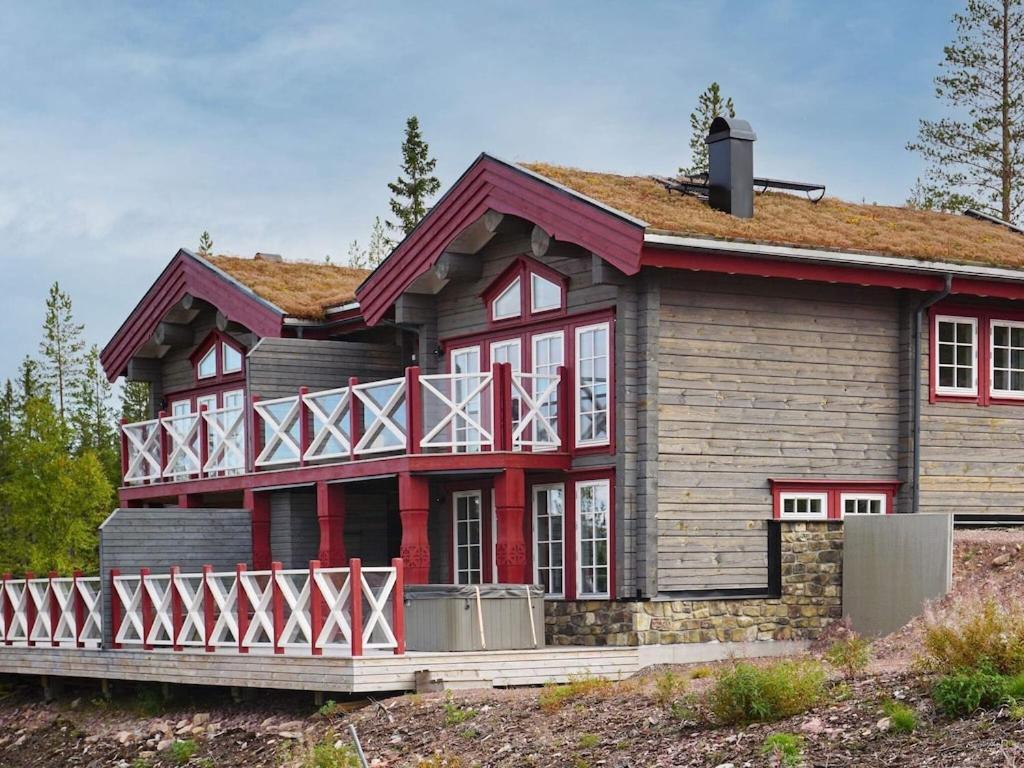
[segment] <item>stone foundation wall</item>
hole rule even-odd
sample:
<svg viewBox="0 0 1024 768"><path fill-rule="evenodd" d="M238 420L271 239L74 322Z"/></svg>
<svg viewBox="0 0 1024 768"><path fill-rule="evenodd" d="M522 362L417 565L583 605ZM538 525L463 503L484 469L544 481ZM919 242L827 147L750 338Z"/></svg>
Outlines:
<svg viewBox="0 0 1024 768"><path fill-rule="evenodd" d="M842 522L789 522L782 524L781 539L782 597L701 600L601 601L551 601L546 604L546 639L550 645L642 645L711 642L734 642L768 640L811 640L816 638L830 622L842 618Z"/></svg>

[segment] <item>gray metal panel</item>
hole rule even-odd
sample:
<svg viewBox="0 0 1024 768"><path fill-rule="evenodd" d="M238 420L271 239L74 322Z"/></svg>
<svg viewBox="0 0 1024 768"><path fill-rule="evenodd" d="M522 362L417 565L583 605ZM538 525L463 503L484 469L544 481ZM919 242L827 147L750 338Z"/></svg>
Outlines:
<svg viewBox="0 0 1024 768"><path fill-rule="evenodd" d="M480 585L480 598L463 596L469 587L446 587L454 594L445 597L446 585L430 585L428 595L417 594L415 587L410 587L406 595L407 648L416 651L454 651L527 649L544 645L544 607L543 592L538 588ZM518 592L518 596L509 596L509 590ZM531 606L533 614L532 632L530 617ZM527 598L527 589L531 590L531 598Z"/></svg>
<svg viewBox="0 0 1024 768"><path fill-rule="evenodd" d="M927 601L943 597L951 589L953 547L952 516L946 514L880 515L848 516L844 521L843 610L857 632L871 636L883 635L892 632L920 613Z"/></svg>

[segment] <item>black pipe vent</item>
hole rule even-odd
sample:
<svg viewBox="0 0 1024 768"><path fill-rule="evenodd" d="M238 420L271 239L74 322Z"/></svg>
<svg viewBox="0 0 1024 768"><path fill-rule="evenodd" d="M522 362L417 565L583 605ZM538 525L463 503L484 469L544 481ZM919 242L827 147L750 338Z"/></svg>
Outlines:
<svg viewBox="0 0 1024 768"><path fill-rule="evenodd" d="M709 203L712 207L740 218L752 218L754 190L753 183L753 161L752 146L757 137L748 122L738 118L717 117L712 121L706 141L709 154Z"/></svg>

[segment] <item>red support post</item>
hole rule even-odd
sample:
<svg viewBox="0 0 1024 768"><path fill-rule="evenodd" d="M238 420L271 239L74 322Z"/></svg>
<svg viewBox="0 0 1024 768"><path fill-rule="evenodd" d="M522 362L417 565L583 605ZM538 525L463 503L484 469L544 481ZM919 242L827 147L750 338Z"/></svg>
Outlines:
<svg viewBox="0 0 1024 768"><path fill-rule="evenodd" d="M422 400L420 388L420 374L421 370L419 366L406 367L405 377L406 397L406 414L407 420L406 429L408 454L417 454L421 452L421 442L423 429L422 408Z"/></svg>
<svg viewBox="0 0 1024 768"><path fill-rule="evenodd" d="M327 567L341 567L346 559L344 539L344 531L346 507L345 485L336 483L330 484L325 481L317 481L316 488L317 515L320 535L319 560Z"/></svg>
<svg viewBox="0 0 1024 768"><path fill-rule="evenodd" d="M36 614L37 610L30 589L30 581L34 579L34 572L30 571L26 571L25 576L25 596L24 594L26 609L26 639L28 647L35 647L35 642L32 637L32 633L36 618Z"/></svg>
<svg viewBox="0 0 1024 768"><path fill-rule="evenodd" d="M351 637L351 653L353 657L363 656L363 629L362 608L363 596L361 566L361 559L355 558L350 561L350 615Z"/></svg>
<svg viewBox="0 0 1024 768"><path fill-rule="evenodd" d="M310 411L305 401L305 397L309 391L308 387L303 386L299 388L299 399L298 403L299 407L299 466L302 467L306 465L305 454L310 445L311 437L310 421L311 415Z"/></svg>
<svg viewBox="0 0 1024 768"><path fill-rule="evenodd" d="M275 561L271 564L270 585L272 596L271 600L272 604L273 644L274 653L279 655L284 653L284 649L281 645L281 638L283 631L283 596L279 582L279 574L283 567L283 563Z"/></svg>
<svg viewBox="0 0 1024 768"><path fill-rule="evenodd" d="M4 626L3 644L8 646L12 644L10 637L11 628L11 624L13 620L13 607L10 602L7 585L12 577L10 573L4 573L0 582L0 608L3 612Z"/></svg>
<svg viewBox="0 0 1024 768"><path fill-rule="evenodd" d="M493 363L492 370L493 431L493 450L507 452L512 450L513 420L511 370L511 365L507 363Z"/></svg>
<svg viewBox="0 0 1024 768"><path fill-rule="evenodd" d="M429 484L427 478L405 472L399 474L399 504L402 533L400 553L406 567L406 579L409 584L428 584L431 556L428 529L428 521L430 501Z"/></svg>
<svg viewBox="0 0 1024 768"><path fill-rule="evenodd" d="M171 566L170 571L169 588L171 592L172 634L171 640L172 644L172 650L182 652L183 648L179 641L183 625L182 604L181 597L176 585L177 579L180 574L180 566Z"/></svg>
<svg viewBox="0 0 1024 768"><path fill-rule="evenodd" d="M205 469L206 465L209 460L209 429L208 424L205 418L205 414L209 408L205 404L200 406L198 415L199 423L199 449L200 463L198 477L201 478L205 476Z"/></svg>
<svg viewBox="0 0 1024 768"><path fill-rule="evenodd" d="M349 391L349 407L350 425L349 436L351 449L350 454L354 460L356 457L356 446L362 437L363 423L363 408L355 393L355 389L359 382L358 377L350 377L348 381Z"/></svg>
<svg viewBox="0 0 1024 768"><path fill-rule="evenodd" d="M245 637L248 631L249 617L249 608L247 596L242 584L243 575L246 570L246 564L236 564L236 601L239 653L245 654L250 651L245 645Z"/></svg>
<svg viewBox="0 0 1024 768"><path fill-rule="evenodd" d="M255 394L250 397L251 403L252 422L251 441L251 454L248 468L251 473L257 471L255 464L257 458L262 450L263 425L262 420L255 406L260 400L260 396Z"/></svg>
<svg viewBox="0 0 1024 768"><path fill-rule="evenodd" d="M559 384L557 388L556 413L556 426L560 443L560 451L569 452L571 445L570 425L571 397L572 383L569 379L569 369L564 365L558 367Z"/></svg>
<svg viewBox="0 0 1024 768"><path fill-rule="evenodd" d="M153 621L153 608L151 598L146 588L146 580L150 573L150 569L144 567L139 570L140 581L139 583L143 633L142 634L142 644L143 650L153 650L153 646L148 642L152 627Z"/></svg>
<svg viewBox="0 0 1024 768"><path fill-rule="evenodd" d="M312 560L309 564L310 617L311 653L314 657L322 655L322 649L318 644L319 637L323 624L323 598L315 577L321 566L320 560Z"/></svg>
<svg viewBox="0 0 1024 768"><path fill-rule="evenodd" d="M495 477L494 485L495 513L497 525L495 553L499 582L505 584L527 584L527 569L526 546L524 534L524 521L526 502L524 469L506 468L504 472Z"/></svg>
<svg viewBox="0 0 1024 768"><path fill-rule="evenodd" d="M163 424L163 420L167 415L166 411L162 410L158 412L158 421L157 428L159 432L160 458L160 477L158 482L163 481L163 473L167 466L168 456L168 440L167 433Z"/></svg>
<svg viewBox="0 0 1024 768"><path fill-rule="evenodd" d="M122 481L124 481L128 471L129 460L128 453L128 440L123 427L128 423L127 419L122 417L120 420L120 429L119 433L121 453L120 452L121 466L121 473Z"/></svg>
<svg viewBox="0 0 1024 768"><path fill-rule="evenodd" d="M203 619L204 630L203 635L205 652L209 653L214 652L215 648L212 644L213 633L215 622L213 593L210 583L213 571L213 566L209 564L204 564L202 568L203 579L201 588L203 591Z"/></svg>
<svg viewBox="0 0 1024 768"><path fill-rule="evenodd" d="M113 648L119 649L123 646L116 639L120 631L122 622L122 611L121 602L114 584L116 579L120 576L120 570L116 568L110 570L111 621L111 635Z"/></svg>
<svg viewBox="0 0 1024 768"><path fill-rule="evenodd" d="M395 655L403 655L406 650L404 602L404 567L402 558L393 558L392 563L396 576L392 597L392 630L396 639Z"/></svg>
<svg viewBox="0 0 1024 768"><path fill-rule="evenodd" d="M51 570L48 574L48 589L49 603L48 607L49 615L50 643L51 647L58 647L59 643L56 638L56 631L58 623L60 619L60 609L53 587L53 581L60 575L55 571Z"/></svg>
<svg viewBox="0 0 1024 768"><path fill-rule="evenodd" d="M81 636L85 621L85 605L79 582L83 577L82 570L75 570L73 573L73 589L72 596L75 627L74 634L75 644L77 648L83 648L85 644L82 640Z"/></svg>
<svg viewBox="0 0 1024 768"><path fill-rule="evenodd" d="M255 570L268 570L272 559L270 536L271 521L270 510L270 496L266 493L258 493L246 488L243 493L243 507L249 510L251 519L252 553L253 566Z"/></svg>

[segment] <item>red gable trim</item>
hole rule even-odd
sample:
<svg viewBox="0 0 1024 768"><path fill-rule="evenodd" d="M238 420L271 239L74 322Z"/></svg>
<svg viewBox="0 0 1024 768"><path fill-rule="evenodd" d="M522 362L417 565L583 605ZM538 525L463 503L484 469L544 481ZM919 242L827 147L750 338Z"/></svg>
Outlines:
<svg viewBox="0 0 1024 768"><path fill-rule="evenodd" d="M574 243L593 252L627 274L635 274L639 269L639 258L643 244L644 226L640 223L602 207L534 174L486 155L481 155L392 254L357 290L357 296L368 325L375 325L403 291L420 275L430 268L448 245L468 226L490 209L529 220L540 226L555 239Z"/></svg>
<svg viewBox="0 0 1024 768"><path fill-rule="evenodd" d="M180 249L102 351L100 360L108 379L112 381L122 374L129 360L153 333L157 325L172 307L187 293L211 303L231 319L244 325L261 337L280 337L284 313L204 261L185 250Z"/></svg>

